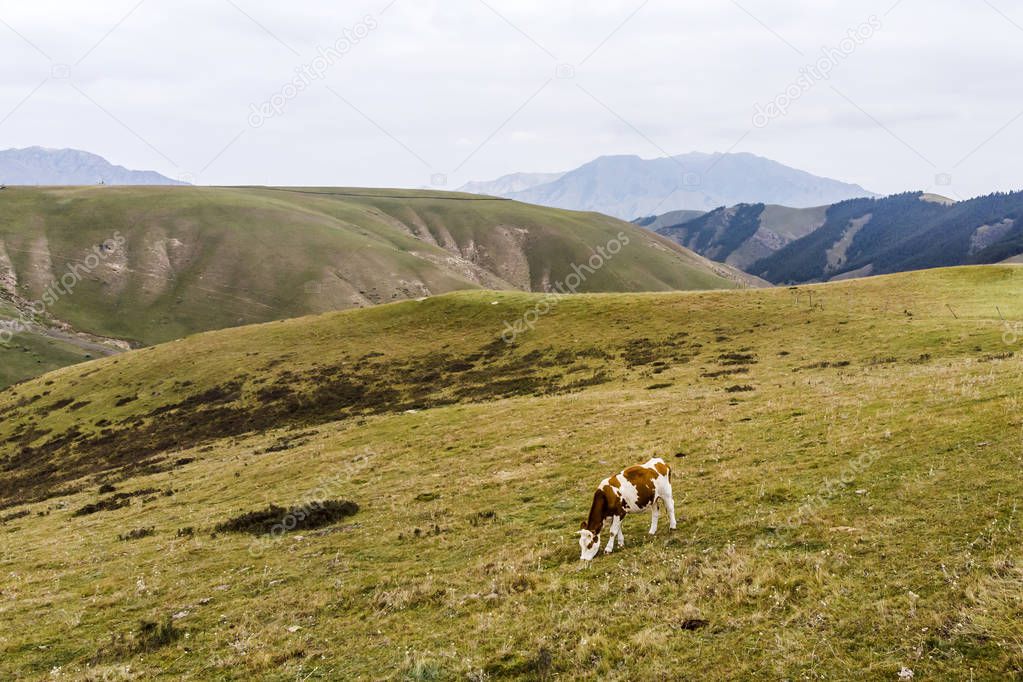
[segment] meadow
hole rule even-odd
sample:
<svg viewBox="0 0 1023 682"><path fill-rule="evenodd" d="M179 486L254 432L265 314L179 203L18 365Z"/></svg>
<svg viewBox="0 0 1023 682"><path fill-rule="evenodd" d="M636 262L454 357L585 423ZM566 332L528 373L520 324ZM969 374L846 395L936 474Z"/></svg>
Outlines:
<svg viewBox="0 0 1023 682"><path fill-rule="evenodd" d="M1012 326L1023 317L1023 267L1009 265L946 269L795 288L688 293L590 294L561 298L510 346L499 339L502 328L539 305L536 293L473 291L213 332L57 370L0 392L0 677L7 679L608 679L897 679L904 668L918 679L1003 679L1023 676L1023 567L1018 504L1023 464L1023 339ZM601 478L656 454L671 463L679 528L647 536L647 516L625 520L626 548L582 566L575 534ZM265 537L222 529L226 521L273 505L303 509L325 499L354 502L359 509L325 525Z"/></svg>

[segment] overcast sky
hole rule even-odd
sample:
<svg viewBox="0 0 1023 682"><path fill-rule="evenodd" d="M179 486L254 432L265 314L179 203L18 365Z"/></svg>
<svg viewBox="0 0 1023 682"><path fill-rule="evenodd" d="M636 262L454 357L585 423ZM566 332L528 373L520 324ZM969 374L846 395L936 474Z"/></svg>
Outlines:
<svg viewBox="0 0 1023 682"><path fill-rule="evenodd" d="M37 0L0 3L0 147L75 147L101 154L112 162L205 184L283 184L448 187L517 171L564 171L603 154L636 154L645 158L695 151L746 151L882 193L924 188L959 197L1023 187L1019 160L1023 142L1023 6L1008 0L795 1L731 0L369 0L269 2L253 0L139 0L92 2ZM816 63L831 71L826 79L805 70ZM758 117L772 101L784 106Z"/></svg>

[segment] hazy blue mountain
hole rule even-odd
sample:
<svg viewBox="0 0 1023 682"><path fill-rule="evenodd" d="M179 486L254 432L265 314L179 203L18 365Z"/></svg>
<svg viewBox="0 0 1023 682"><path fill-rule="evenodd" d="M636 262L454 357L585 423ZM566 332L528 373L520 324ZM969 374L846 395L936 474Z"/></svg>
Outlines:
<svg viewBox="0 0 1023 682"><path fill-rule="evenodd" d="M510 193L525 190L540 185L555 181L564 175L564 173L513 173L491 181L477 181L469 182L462 186L459 191L478 194L483 194L495 196L504 196Z"/></svg>
<svg viewBox="0 0 1023 682"><path fill-rule="evenodd" d="M513 191L489 192L530 203L569 209L595 211L630 220L677 210L708 211L718 207L746 203L778 204L793 207L819 206L857 197L874 196L860 186L820 177L749 153L709 154L695 152L674 157L643 159L637 156L604 156L545 183Z"/></svg>
<svg viewBox="0 0 1023 682"><path fill-rule="evenodd" d="M182 185L187 183L173 180L153 171L130 170L110 163L98 155L76 149L51 149L35 146L22 149L8 149L0 152L0 183L11 185L93 185L97 184L120 185Z"/></svg>

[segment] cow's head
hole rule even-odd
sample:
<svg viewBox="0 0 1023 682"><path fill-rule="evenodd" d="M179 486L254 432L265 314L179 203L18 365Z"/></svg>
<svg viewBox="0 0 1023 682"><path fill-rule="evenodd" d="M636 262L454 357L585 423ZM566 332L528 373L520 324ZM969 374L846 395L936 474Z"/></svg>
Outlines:
<svg viewBox="0 0 1023 682"><path fill-rule="evenodd" d="M579 542L581 551L580 560L589 561L593 559L599 550L600 542L599 533L595 534L586 528L584 522L582 530L577 531L579 537Z"/></svg>

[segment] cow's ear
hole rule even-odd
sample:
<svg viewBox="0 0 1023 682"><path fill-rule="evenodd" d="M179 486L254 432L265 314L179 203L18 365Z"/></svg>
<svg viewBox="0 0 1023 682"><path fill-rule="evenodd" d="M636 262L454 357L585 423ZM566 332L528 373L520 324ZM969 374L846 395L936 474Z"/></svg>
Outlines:
<svg viewBox="0 0 1023 682"><path fill-rule="evenodd" d="M584 522L581 522L580 529L583 530L587 529L587 524L584 520Z"/></svg>

